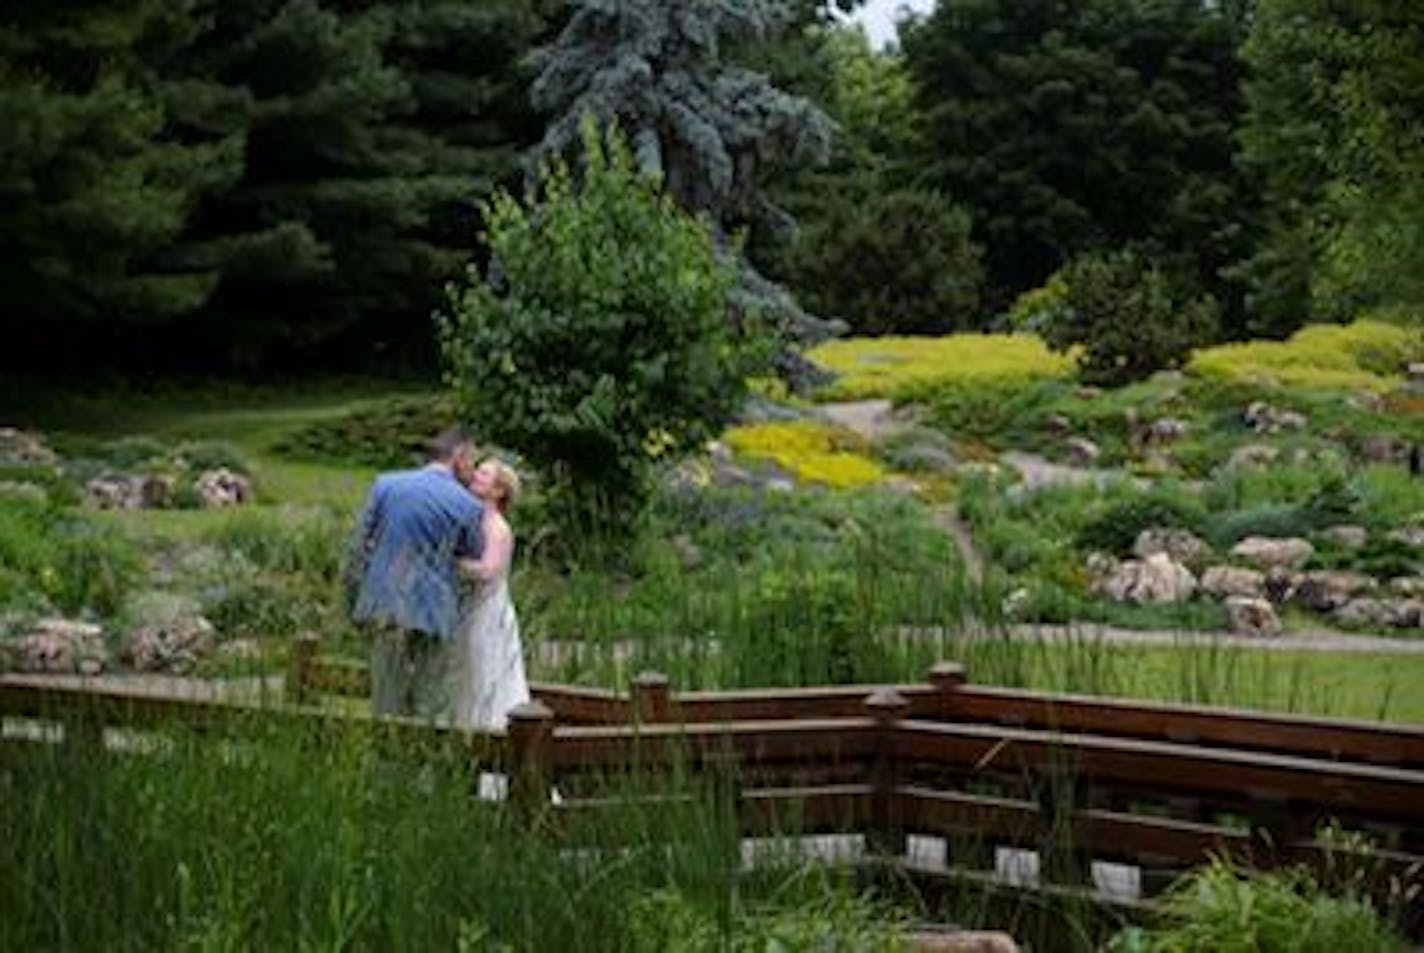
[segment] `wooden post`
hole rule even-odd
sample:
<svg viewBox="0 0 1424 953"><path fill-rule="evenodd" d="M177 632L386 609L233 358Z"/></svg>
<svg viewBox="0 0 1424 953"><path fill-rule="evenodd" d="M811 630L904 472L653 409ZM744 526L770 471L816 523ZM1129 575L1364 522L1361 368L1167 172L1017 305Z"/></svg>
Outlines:
<svg viewBox="0 0 1424 953"><path fill-rule="evenodd" d="M512 756L510 794L512 805L528 818L536 817L538 807L548 804L554 718L553 711L541 702L533 701L519 704L510 711L508 732L513 750Z"/></svg>
<svg viewBox="0 0 1424 953"><path fill-rule="evenodd" d="M645 671L635 676L632 682L633 713L638 722L643 723L667 722L671 720L671 706L670 683L668 676L659 672Z"/></svg>
<svg viewBox="0 0 1424 953"><path fill-rule="evenodd" d="M900 778L899 754L895 743L898 724L909 708L909 702L893 688L882 688L868 696L864 703L867 712L877 724L877 742L871 770L872 802L870 829L866 833L867 848L873 853L893 857L905 855L907 842L898 790Z"/></svg>
<svg viewBox="0 0 1424 953"><path fill-rule="evenodd" d="M928 680L936 690L937 696L935 708L939 716L946 719L952 717L954 710L954 693L967 682L967 674L964 666L960 663L941 661L932 666L928 674Z"/></svg>
<svg viewBox="0 0 1424 953"><path fill-rule="evenodd" d="M305 704L311 701L314 694L313 678L320 637L313 633L305 632L297 634L290 648L288 671L286 676L285 691L287 700L294 704Z"/></svg>

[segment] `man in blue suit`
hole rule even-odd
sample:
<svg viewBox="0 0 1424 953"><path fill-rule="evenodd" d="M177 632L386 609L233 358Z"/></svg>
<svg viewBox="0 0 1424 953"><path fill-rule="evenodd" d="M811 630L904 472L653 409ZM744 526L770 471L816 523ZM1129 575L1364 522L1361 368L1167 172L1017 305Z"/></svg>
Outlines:
<svg viewBox="0 0 1424 953"><path fill-rule="evenodd" d="M359 520L345 574L352 617L371 634L371 691L374 712L437 718L446 715L453 696L454 638L459 619L458 559L479 557L483 546L482 505L464 485L474 464L472 444L456 430L440 434L430 445L429 463L418 469L384 473L376 479Z"/></svg>

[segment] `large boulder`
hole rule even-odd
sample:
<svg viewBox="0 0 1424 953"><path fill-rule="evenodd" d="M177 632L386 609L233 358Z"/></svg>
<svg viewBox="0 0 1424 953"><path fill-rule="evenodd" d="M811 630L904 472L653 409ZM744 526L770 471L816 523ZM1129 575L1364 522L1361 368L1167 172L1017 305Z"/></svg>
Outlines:
<svg viewBox="0 0 1424 953"><path fill-rule="evenodd" d="M107 651L102 628L96 624L60 618L49 618L36 621L17 638L10 641L8 648L8 665L22 672L73 674L96 674L103 670L107 661Z"/></svg>
<svg viewBox="0 0 1424 953"><path fill-rule="evenodd" d="M194 483L194 488L203 508L218 508L232 506L250 501L253 497L253 486L248 478L224 468L219 468L202 472Z"/></svg>
<svg viewBox="0 0 1424 953"><path fill-rule="evenodd" d="M1344 624L1364 628L1412 628L1424 625L1424 601L1416 599L1386 599L1365 597L1352 600L1341 606L1335 613L1335 617Z"/></svg>
<svg viewBox="0 0 1424 953"><path fill-rule="evenodd" d="M214 628L208 620L201 616L186 616L141 626L126 634L120 653L120 660L137 672L168 672L179 674L190 672L212 651L214 642Z"/></svg>
<svg viewBox="0 0 1424 953"><path fill-rule="evenodd" d="M1308 540L1297 537L1280 537L1249 536L1237 543L1230 551L1232 556L1267 569L1274 567L1289 567L1298 568L1308 561L1315 553L1314 547Z"/></svg>
<svg viewBox="0 0 1424 953"><path fill-rule="evenodd" d="M1144 559L1156 553L1165 553L1177 562L1188 564L1198 563L1210 553L1209 545L1191 532L1180 528L1150 528L1142 531L1134 541L1133 552L1138 559Z"/></svg>
<svg viewBox="0 0 1424 953"><path fill-rule="evenodd" d="M1301 573L1295 580L1291 599L1318 612L1332 612L1351 600L1374 590L1377 584L1373 577L1359 572L1339 570L1319 570Z"/></svg>
<svg viewBox="0 0 1424 953"><path fill-rule="evenodd" d="M1196 577L1189 570L1166 554L1159 552L1140 560L1125 560L1099 584L1101 593L1114 601L1140 603L1174 603L1190 599L1197 587Z"/></svg>
<svg viewBox="0 0 1424 953"><path fill-rule="evenodd" d="M122 474L106 473L92 479L85 484L83 497L85 505L95 509L122 509L165 508L171 506L174 500L175 480L168 475L140 474Z"/></svg>
<svg viewBox="0 0 1424 953"><path fill-rule="evenodd" d="M1362 526L1351 524L1339 524L1328 527L1320 532L1320 537L1343 549L1354 550L1361 549L1368 543L1369 535L1368 530Z"/></svg>
<svg viewBox="0 0 1424 953"><path fill-rule="evenodd" d="M1231 631L1236 634L1252 636L1269 636L1278 635L1282 629L1282 624L1272 604L1265 599L1240 596L1230 596L1224 602Z"/></svg>
<svg viewBox="0 0 1424 953"><path fill-rule="evenodd" d="M1203 592L1211 596L1224 599L1229 597L1262 598L1266 592L1266 578L1264 573L1258 570L1233 566L1217 565L1205 568L1200 580L1200 587Z"/></svg>
<svg viewBox="0 0 1424 953"><path fill-rule="evenodd" d="M47 446L39 436L11 427L0 427L0 464L29 466L30 465L53 466L59 461L54 451Z"/></svg>

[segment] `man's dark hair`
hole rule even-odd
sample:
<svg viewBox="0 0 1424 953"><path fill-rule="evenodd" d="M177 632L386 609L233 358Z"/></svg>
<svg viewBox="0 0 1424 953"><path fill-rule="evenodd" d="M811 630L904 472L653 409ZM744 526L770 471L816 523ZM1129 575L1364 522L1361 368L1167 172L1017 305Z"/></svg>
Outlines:
<svg viewBox="0 0 1424 953"><path fill-rule="evenodd" d="M467 445L471 442L467 433L461 427L450 427L437 434L429 440L426 446L427 452L427 459L431 461L447 461L452 459L461 447Z"/></svg>

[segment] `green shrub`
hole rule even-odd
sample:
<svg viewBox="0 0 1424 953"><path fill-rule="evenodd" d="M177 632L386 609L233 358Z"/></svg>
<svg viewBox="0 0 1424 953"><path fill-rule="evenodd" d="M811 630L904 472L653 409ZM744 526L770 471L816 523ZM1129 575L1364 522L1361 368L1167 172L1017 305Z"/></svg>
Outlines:
<svg viewBox="0 0 1424 953"><path fill-rule="evenodd" d="M115 614L144 571L142 553L130 538L110 524L100 524L77 513L61 510L50 504L21 499L0 497L0 607L50 606L69 614L94 613L104 617Z"/></svg>
<svg viewBox="0 0 1424 953"><path fill-rule="evenodd" d="M1207 522L1207 513L1196 500L1155 487L1151 492L1136 494L1110 502L1094 514L1077 533L1076 544L1082 550L1101 551L1121 556L1129 554L1139 534L1149 528L1181 528L1203 536Z"/></svg>
<svg viewBox="0 0 1424 953"><path fill-rule="evenodd" d="M1367 900L1352 896L1330 897L1303 868L1251 876L1225 861L1217 861L1184 877L1165 897L1170 924L1148 930L1133 929L1120 934L1109 948L1120 953L1212 953L1229 950L1293 953L1394 953L1406 949L1402 938L1394 933Z"/></svg>
<svg viewBox="0 0 1424 953"><path fill-rule="evenodd" d="M1216 321L1215 306L1209 299L1188 300L1175 290L1165 272L1130 249L1116 252L1086 254L1072 261L1062 274L1068 288L1065 306L1051 312L1042 334L1050 347L1061 352L1078 347L1079 377L1086 382L1113 386L1140 380L1161 369L1181 366L1191 354L1191 348L1207 339L1214 331Z"/></svg>
<svg viewBox="0 0 1424 953"><path fill-rule="evenodd" d="M1287 503L1262 503L1244 509L1223 513L1213 519L1208 535L1217 546L1226 548L1249 536L1284 537L1305 536L1317 528L1316 522L1306 508L1299 504Z"/></svg>
<svg viewBox="0 0 1424 953"><path fill-rule="evenodd" d="M616 131L601 135L590 120L584 126L584 172L577 186L567 167L556 164L542 171L539 194L527 209L505 192L486 205L487 240L499 268L487 278L472 269L466 283L449 287L447 313L441 317L441 346L461 414L477 433L539 462L547 476L548 502L571 549L595 538L631 534L648 497L655 462L693 452L719 433L746 395L746 379L764 356L747 332L756 316L743 314L743 331L733 329L728 310L736 275L731 257L718 252L706 225L684 214L639 171Z"/></svg>

